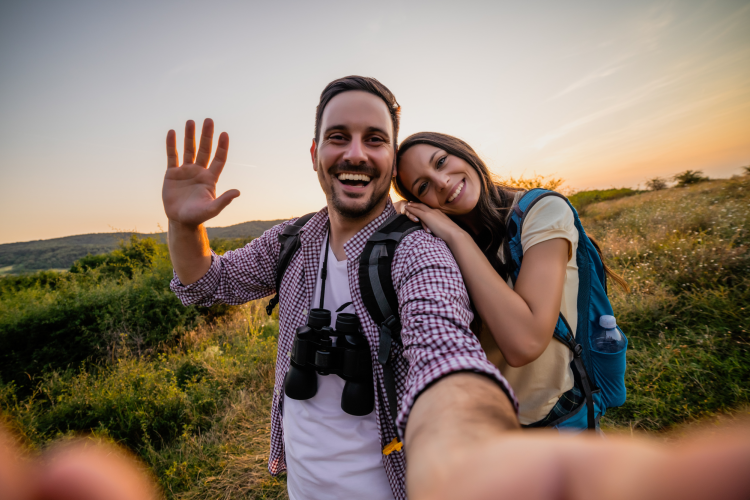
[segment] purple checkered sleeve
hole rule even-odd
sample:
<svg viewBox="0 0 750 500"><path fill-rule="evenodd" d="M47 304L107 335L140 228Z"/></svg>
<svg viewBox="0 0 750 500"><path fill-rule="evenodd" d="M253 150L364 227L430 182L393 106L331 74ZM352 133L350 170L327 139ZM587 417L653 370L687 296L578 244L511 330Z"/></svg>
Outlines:
<svg viewBox="0 0 750 500"><path fill-rule="evenodd" d="M202 306L208 306L218 303L237 305L270 295L275 291L276 268L280 247L278 236L286 226L297 219L292 219L269 229L241 249L226 252L221 258L212 251L212 263L206 274L199 280L189 285L183 285L175 273L170 288L185 305L194 304Z"/></svg>
<svg viewBox="0 0 750 500"><path fill-rule="evenodd" d="M404 391L396 424L403 437L411 408L419 394L432 383L452 373L466 371L484 374L494 379L513 403L517 412L517 403L511 388L495 366L489 362L475 335L470 330L472 315L467 292L459 268L446 244L441 240L421 231L407 237L398 248L394 257L393 275L400 306L399 312L402 324L403 356L409 362Z"/></svg>

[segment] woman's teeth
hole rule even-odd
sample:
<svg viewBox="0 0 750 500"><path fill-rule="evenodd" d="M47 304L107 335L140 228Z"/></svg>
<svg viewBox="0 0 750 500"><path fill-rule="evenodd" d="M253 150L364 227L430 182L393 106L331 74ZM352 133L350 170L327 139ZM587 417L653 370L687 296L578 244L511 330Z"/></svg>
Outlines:
<svg viewBox="0 0 750 500"><path fill-rule="evenodd" d="M371 179L371 177L363 174L357 174L343 173L339 174L337 178L341 181L347 180L352 181L356 181L369 182Z"/></svg>
<svg viewBox="0 0 750 500"><path fill-rule="evenodd" d="M460 193L465 185L465 181L462 181L457 187L453 194L448 198L447 202L449 203L453 201Z"/></svg>

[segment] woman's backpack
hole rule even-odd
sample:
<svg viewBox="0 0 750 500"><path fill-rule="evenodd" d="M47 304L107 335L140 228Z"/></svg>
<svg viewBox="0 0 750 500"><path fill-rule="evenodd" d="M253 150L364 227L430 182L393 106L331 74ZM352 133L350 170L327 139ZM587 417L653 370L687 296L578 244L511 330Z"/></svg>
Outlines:
<svg viewBox="0 0 750 500"><path fill-rule="evenodd" d="M627 342L623 332L617 327L625 340L625 347L614 353L597 352L592 344L592 336L602 316L612 316L613 312L607 293L606 277L602 261L594 245L586 234L575 209L567 198L556 192L536 188L525 193L513 208L507 227L508 235L506 254L512 259L510 276L514 285L519 274L523 258L521 236L525 217L536 203L549 196L555 196L564 200L572 210L579 239L576 254L576 263L578 267L579 285L577 301L578 317L576 332L572 332L567 319L560 312L553 336L567 346L574 354L572 365L576 386L584 393L586 411L582 412L583 404L561 419L548 425L561 429L598 429L599 418L610 408L622 405L626 398L626 390L624 382Z"/></svg>

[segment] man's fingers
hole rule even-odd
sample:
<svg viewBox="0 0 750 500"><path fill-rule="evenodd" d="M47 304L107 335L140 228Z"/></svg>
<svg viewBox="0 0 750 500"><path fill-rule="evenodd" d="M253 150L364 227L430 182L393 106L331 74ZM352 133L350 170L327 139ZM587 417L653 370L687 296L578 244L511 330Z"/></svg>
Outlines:
<svg viewBox="0 0 750 500"><path fill-rule="evenodd" d="M184 148L183 161L187 164L192 164L195 160L195 122L192 120L187 120L185 128L184 144Z"/></svg>
<svg viewBox="0 0 750 500"><path fill-rule="evenodd" d="M205 168L207 167L209 162L211 153L214 128L214 123L210 118L206 118L203 124L199 148L195 162L197 164Z"/></svg>
<svg viewBox="0 0 750 500"><path fill-rule="evenodd" d="M209 169L216 177L218 179L222 172L227 159L229 142L228 134L226 132L222 132L219 138L216 152L209 168Z"/></svg>
<svg viewBox="0 0 750 500"><path fill-rule="evenodd" d="M178 155L176 147L176 134L174 130L169 130L166 141L166 147L168 162L168 168L178 167L179 163Z"/></svg>
<svg viewBox="0 0 750 500"><path fill-rule="evenodd" d="M236 189L232 189L227 191L217 198L212 202L209 208L210 213L212 218L219 214L219 213L237 197L240 196L240 191Z"/></svg>

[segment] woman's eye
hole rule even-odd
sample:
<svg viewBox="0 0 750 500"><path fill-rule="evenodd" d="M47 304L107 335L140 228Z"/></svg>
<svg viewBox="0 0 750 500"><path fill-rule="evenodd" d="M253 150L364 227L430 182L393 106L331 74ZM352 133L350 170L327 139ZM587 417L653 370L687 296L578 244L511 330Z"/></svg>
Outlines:
<svg viewBox="0 0 750 500"><path fill-rule="evenodd" d="M425 182L418 187L418 196L422 196L425 191L427 187L427 183Z"/></svg>
<svg viewBox="0 0 750 500"><path fill-rule="evenodd" d="M439 158L437 162L436 161L436 166L438 169L442 167L444 164L447 158L447 156L442 156L444 157Z"/></svg>

